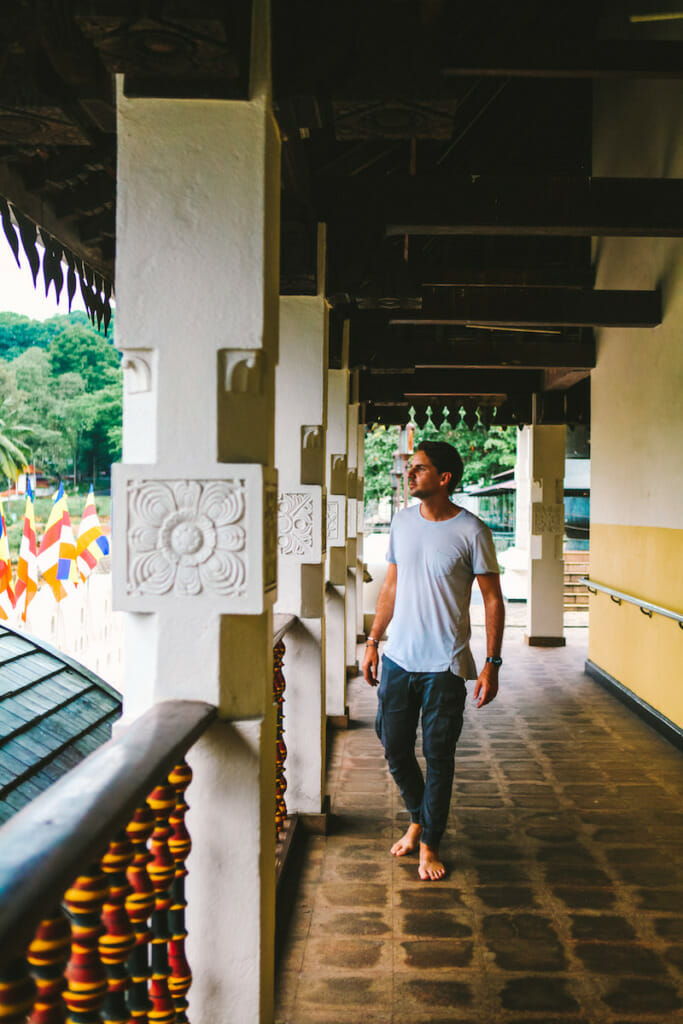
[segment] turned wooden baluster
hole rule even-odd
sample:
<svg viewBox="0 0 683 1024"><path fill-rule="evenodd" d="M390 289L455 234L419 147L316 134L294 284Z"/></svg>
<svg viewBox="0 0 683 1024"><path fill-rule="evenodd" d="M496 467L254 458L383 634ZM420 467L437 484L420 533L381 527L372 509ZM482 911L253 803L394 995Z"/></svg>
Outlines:
<svg viewBox="0 0 683 1024"><path fill-rule="evenodd" d="M0 971L0 1021L4 1024L24 1024L33 1005L36 988L35 984L29 973L27 961L23 958L18 958L7 963Z"/></svg>
<svg viewBox="0 0 683 1024"><path fill-rule="evenodd" d="M51 915L40 923L28 951L27 958L36 982L37 991L32 1012L29 1018L29 1024L63 1024L66 1014L62 993L66 984L64 973L69 956L71 941L71 927L61 908L56 908ZM1 1011L0 1020L4 1021Z"/></svg>
<svg viewBox="0 0 683 1024"><path fill-rule="evenodd" d="M273 698L276 705L276 792L275 821L276 839L278 838L287 817L287 809L284 795L287 787L284 769L287 754L287 750L284 740L284 705L285 681L282 667L284 658L285 648L284 642L280 640L273 648Z"/></svg>
<svg viewBox="0 0 683 1024"><path fill-rule="evenodd" d="M172 936L169 945L169 958L171 973L168 984L176 1008L176 1021L180 1024L187 1024L186 1012L188 1007L186 996L193 978L185 954L185 941L187 934L185 923L185 909L187 905L184 889L184 881L187 874L186 861L191 849L191 839L185 825L185 815L189 808L185 800L185 793L192 779L192 772L187 763L183 762L174 767L168 778L169 783L176 793L176 805L169 818L173 833L168 842L175 864L175 872L171 890L171 904L169 912L169 924Z"/></svg>
<svg viewBox="0 0 683 1024"><path fill-rule="evenodd" d="M66 971L67 987L64 998L68 1011L67 1024L100 1024L100 1012L107 990L107 978L99 955L98 939L103 930L101 922L101 910L108 893L107 880L97 864L93 866L77 878L65 894L64 903L72 918L72 932L71 955Z"/></svg>
<svg viewBox="0 0 683 1024"><path fill-rule="evenodd" d="M153 858L146 845L154 829L154 815L146 805L137 809L125 831L133 847L134 853L133 860L127 871L127 879L132 889L126 896L125 906L135 931L135 944L128 961L128 971L131 979L128 1002L131 1020L138 1024L148 1024L148 1013L152 1006L148 991L148 984L150 976L148 948L152 940L152 932L148 922L155 905L154 889L148 871L148 864Z"/></svg>
<svg viewBox="0 0 683 1024"><path fill-rule="evenodd" d="M160 785L153 790L147 801L154 814L155 823L150 842L152 857L147 869L155 891L155 906L152 916L152 974L149 992L153 1007L148 1014L149 1024L172 1024L175 1020L175 1007L170 994L168 982L170 971L168 953L168 943L171 937L168 919L168 913L171 903L169 888L175 874L175 863L168 844L172 829L169 824L169 815L176 805L176 791L169 785Z"/></svg>
<svg viewBox="0 0 683 1024"><path fill-rule="evenodd" d="M130 1017L126 1004L125 995L130 983L127 961L136 941L135 933L125 907L126 897L133 891L126 878L126 870L133 860L134 854L133 846L124 832L115 837L111 842L102 860L102 870L109 882L109 894L103 905L102 922L106 932L99 938L99 953L107 974L108 988L102 1011L102 1019L105 1024L126 1024Z"/></svg>

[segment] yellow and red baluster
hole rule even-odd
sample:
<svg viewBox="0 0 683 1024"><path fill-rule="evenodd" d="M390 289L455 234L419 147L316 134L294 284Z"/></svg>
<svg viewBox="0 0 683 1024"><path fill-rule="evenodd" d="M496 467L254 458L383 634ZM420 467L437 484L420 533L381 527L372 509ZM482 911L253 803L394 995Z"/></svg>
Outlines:
<svg viewBox="0 0 683 1024"><path fill-rule="evenodd" d="M108 895L107 880L98 865L94 865L83 873L65 893L64 903L72 918L72 932L71 955L66 971L67 987L64 998L68 1010L67 1024L100 1024L100 1010L107 992L107 978L99 955L98 940L102 932L101 915L102 906Z"/></svg>
<svg viewBox="0 0 683 1024"><path fill-rule="evenodd" d="M125 997L130 981L127 962L135 944L135 934L125 907L126 898L132 890L126 876L126 870L133 860L134 854L133 848L124 831L112 840L102 860L102 870L109 882L109 894L103 905L102 920L105 930L99 940L99 953L107 975L108 990L103 1007L101 1017L104 1024L125 1024L130 1019Z"/></svg>
<svg viewBox="0 0 683 1024"><path fill-rule="evenodd" d="M56 908L49 917L40 922L26 955L36 982L37 990L32 1012L29 1018L29 1024L63 1024L66 1014L62 993L66 985L64 973L69 956L71 941L71 928L69 922L61 908Z"/></svg>
<svg viewBox="0 0 683 1024"><path fill-rule="evenodd" d="M146 800L154 815L155 823L150 842L152 858L147 868L155 893L155 906L152 916L152 973L149 991L152 1007L148 1014L149 1024L173 1024L175 1020L175 1007L170 993L168 981L170 974L168 944L171 937L168 919L168 913L171 903L169 888L175 874L175 864L168 842L173 832L168 819L176 804L176 794L174 788L166 784L157 786Z"/></svg>
<svg viewBox="0 0 683 1024"><path fill-rule="evenodd" d="M285 799L285 794L287 786L284 769L287 754L287 750L284 740L284 707L285 681L283 670L283 664L285 649L284 641L280 640L273 648L273 699L276 706L276 793L275 820L276 840L283 828L287 817L287 809Z"/></svg>
<svg viewBox="0 0 683 1024"><path fill-rule="evenodd" d="M169 840L169 847L175 863L175 873L171 888L171 905L169 911L169 923L171 934L169 945L169 960L171 971L168 985L175 1005L177 1024L187 1024L187 993L191 984L192 976L185 952L185 940L187 936L185 921L185 909L187 905L184 888L184 881L187 874L186 861L191 849L191 840L185 824L185 817L188 807L185 798L185 793L192 779L192 772L188 764L183 762L174 767L168 778L169 785L173 787L176 795L176 804L168 819L173 832Z"/></svg>
<svg viewBox="0 0 683 1024"><path fill-rule="evenodd" d="M22 957L8 962L0 971L0 1021L4 1024L24 1024L33 1005L36 989L35 983L29 973L27 961Z"/></svg>
<svg viewBox="0 0 683 1024"><path fill-rule="evenodd" d="M152 932L148 922L155 905L154 889L148 871L148 864L153 858L146 845L154 829L154 816L148 805L138 808L125 830L134 850L134 857L127 871L127 879L131 888L126 897L125 904L128 916L134 928L135 944L128 961L130 980L128 1003L131 1021L135 1024L148 1024L148 1014L152 1007L148 991L150 975L148 948L152 940Z"/></svg>

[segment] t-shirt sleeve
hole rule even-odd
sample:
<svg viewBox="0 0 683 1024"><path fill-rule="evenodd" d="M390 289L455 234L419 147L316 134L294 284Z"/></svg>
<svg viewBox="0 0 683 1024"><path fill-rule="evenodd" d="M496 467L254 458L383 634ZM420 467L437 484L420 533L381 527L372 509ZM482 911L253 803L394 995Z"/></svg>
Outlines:
<svg viewBox="0 0 683 1024"><path fill-rule="evenodd" d="M494 542L490 529L483 524L475 533L472 544L472 570L475 575L491 573L500 574Z"/></svg>
<svg viewBox="0 0 683 1024"><path fill-rule="evenodd" d="M386 561L393 564L397 564L396 559L394 548L394 525L392 520L390 531L389 543L386 555Z"/></svg>

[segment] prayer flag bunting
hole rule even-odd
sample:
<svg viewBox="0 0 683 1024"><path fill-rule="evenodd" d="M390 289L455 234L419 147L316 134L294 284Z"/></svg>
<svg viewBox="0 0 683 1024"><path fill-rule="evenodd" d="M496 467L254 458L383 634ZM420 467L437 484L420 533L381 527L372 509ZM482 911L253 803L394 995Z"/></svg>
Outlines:
<svg viewBox="0 0 683 1024"><path fill-rule="evenodd" d="M30 481L27 480L27 492L24 522L17 569L17 579L15 592L16 610L21 613L22 620L26 622L28 606L38 590L38 576L37 543L33 502L33 494L31 488Z"/></svg>
<svg viewBox="0 0 683 1024"><path fill-rule="evenodd" d="M76 546L63 485L60 481L42 541L38 553L38 564L44 578L51 588L56 601L60 601L74 590L79 581L78 570L76 564Z"/></svg>
<svg viewBox="0 0 683 1024"><path fill-rule="evenodd" d="M85 580L96 566L101 558L109 553L109 542L102 530L95 506L93 486L91 484L78 531L77 540L77 566L81 579Z"/></svg>
<svg viewBox="0 0 683 1024"><path fill-rule="evenodd" d="M15 600L12 582L12 573L11 562L3 504L0 498L0 619L8 620L15 604Z"/></svg>

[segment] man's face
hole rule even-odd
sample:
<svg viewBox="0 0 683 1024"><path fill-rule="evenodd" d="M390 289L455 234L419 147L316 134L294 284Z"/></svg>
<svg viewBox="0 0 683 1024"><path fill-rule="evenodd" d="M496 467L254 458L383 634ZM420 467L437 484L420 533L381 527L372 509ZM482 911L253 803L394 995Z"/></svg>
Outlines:
<svg viewBox="0 0 683 1024"><path fill-rule="evenodd" d="M430 497L445 489L443 481L445 474L440 474L424 451L416 451L411 459L408 471L408 480L411 497L416 497L422 500Z"/></svg>

